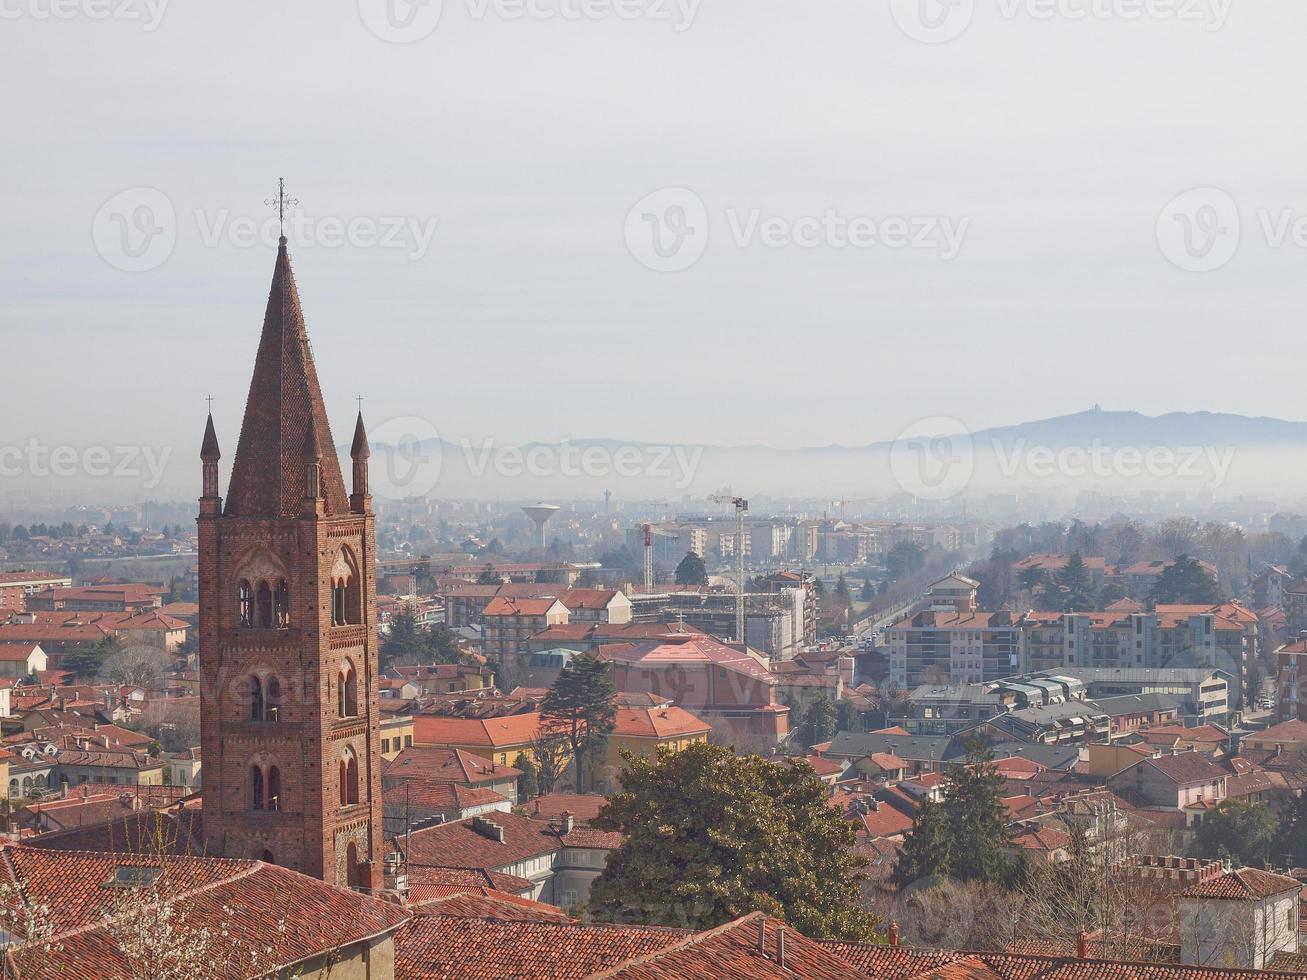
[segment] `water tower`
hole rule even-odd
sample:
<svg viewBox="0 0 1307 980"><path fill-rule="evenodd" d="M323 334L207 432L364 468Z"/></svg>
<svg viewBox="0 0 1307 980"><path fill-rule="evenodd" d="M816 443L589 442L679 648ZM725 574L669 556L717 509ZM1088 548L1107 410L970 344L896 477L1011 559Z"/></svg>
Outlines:
<svg viewBox="0 0 1307 980"><path fill-rule="evenodd" d="M535 505L523 507L523 512L536 524L538 531L538 544L541 549L547 548L546 525L549 520L560 508L555 505L540 503Z"/></svg>

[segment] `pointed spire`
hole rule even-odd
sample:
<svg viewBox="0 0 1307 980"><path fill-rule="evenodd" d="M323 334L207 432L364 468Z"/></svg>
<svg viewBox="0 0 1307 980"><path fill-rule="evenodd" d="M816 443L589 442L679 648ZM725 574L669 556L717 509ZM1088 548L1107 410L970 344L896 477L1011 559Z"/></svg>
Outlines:
<svg viewBox="0 0 1307 980"><path fill-rule="evenodd" d="M203 462L217 462L221 456L213 420L211 413L209 413L203 438L200 457Z"/></svg>
<svg viewBox="0 0 1307 980"><path fill-rule="evenodd" d="M362 416L360 411L357 418L351 451L351 458L355 460L370 458L370 449Z"/></svg>
<svg viewBox="0 0 1307 980"><path fill-rule="evenodd" d="M258 517L289 517L301 514L304 488L303 464L307 445L314 440L321 457L321 490L325 514L342 514L350 510L307 335L300 300L283 236L279 245L263 327L230 482L226 510L227 515Z"/></svg>

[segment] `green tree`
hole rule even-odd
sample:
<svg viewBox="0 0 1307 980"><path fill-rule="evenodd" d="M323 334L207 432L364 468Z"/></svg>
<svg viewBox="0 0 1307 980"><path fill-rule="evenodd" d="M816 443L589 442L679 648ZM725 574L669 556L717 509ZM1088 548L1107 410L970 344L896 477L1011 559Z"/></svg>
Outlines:
<svg viewBox="0 0 1307 980"><path fill-rule="evenodd" d="M401 610L393 615L387 625L386 633L380 644L380 656L383 667L396 663L411 664L419 662L426 648L426 641L411 611Z"/></svg>
<svg viewBox="0 0 1307 980"><path fill-rule="evenodd" d="M588 911L597 919L708 929L758 909L778 917L809 937L866 940L872 937L875 920L859 906L862 859L853 856L854 828L837 810L827 805L827 791L805 763L779 765L720 745L696 743L678 752L660 750L656 759L623 752L622 792L613 797L594 822L598 828L624 833L626 842L610 854L606 868L592 888Z"/></svg>
<svg viewBox="0 0 1307 980"><path fill-rule="evenodd" d="M902 541L894 546L887 555L886 560L887 577L889 581L898 581L902 579L909 578L922 570L925 563L925 552L920 546L912 542Z"/></svg>
<svg viewBox="0 0 1307 980"><path fill-rule="evenodd" d="M479 574L475 584L482 585L501 585L503 581L502 577L495 571L492 564L488 563Z"/></svg>
<svg viewBox="0 0 1307 980"><path fill-rule="evenodd" d="M1160 574L1151 597L1154 605L1214 605L1223 601L1217 584L1196 559L1186 554L1182 554Z"/></svg>
<svg viewBox="0 0 1307 980"><path fill-rule="evenodd" d="M912 829L906 834L892 877L893 883L900 888L933 876L947 876L951 873L953 839L948 815L943 804L924 798L914 815Z"/></svg>
<svg viewBox="0 0 1307 980"><path fill-rule="evenodd" d="M125 650L122 644L116 637L107 636L92 644L78 645L63 656L63 667L79 677L91 679L98 677L106 660L117 657Z"/></svg>
<svg viewBox="0 0 1307 980"><path fill-rule="evenodd" d="M835 706L824 693L814 700L803 714L798 733L801 744L806 748L828 741L837 733L837 716Z"/></svg>
<svg viewBox="0 0 1307 980"><path fill-rule="evenodd" d="M944 806L948 819L952 843L951 874L964 881L975 880L1001 882L1007 879L1011 870L1007 850L1010 839L1006 809L1002 801L1004 781L987 749L974 743L968 748L966 765L952 767L947 775L944 790Z"/></svg>
<svg viewBox="0 0 1307 980"><path fill-rule="evenodd" d="M1207 858L1228 859L1240 866L1263 867L1271 862L1273 845L1277 838L1277 821L1272 809L1262 804L1254 804L1238 799L1226 799L1207 814L1198 828L1197 845L1200 855Z"/></svg>
<svg viewBox="0 0 1307 980"><path fill-rule="evenodd" d="M704 562L699 556L692 552L687 552L675 569L675 583L679 585L705 585L709 580Z"/></svg>
<svg viewBox="0 0 1307 980"><path fill-rule="evenodd" d="M523 803L539 795L539 788L537 776L537 768L534 762L524 753L519 753L513 763L513 768L517 769L522 773L518 781L518 789L519 801Z"/></svg>
<svg viewBox="0 0 1307 980"><path fill-rule="evenodd" d="M610 662L588 654L575 657L560 673L541 705L541 727L547 731L559 733L567 740L576 768L577 792L585 792L588 763L601 754L615 726L616 716L615 690Z"/></svg>
<svg viewBox="0 0 1307 980"><path fill-rule="evenodd" d="M1076 553L1071 556L1066 566L1057 577L1058 586L1064 591L1063 598L1065 611L1091 611L1097 608L1097 598L1090 574L1080 554Z"/></svg>
<svg viewBox="0 0 1307 980"><path fill-rule="evenodd" d="M1285 800L1278 811L1278 826L1271 852L1275 862L1285 861L1294 867L1307 866L1307 792L1302 795Z"/></svg>
<svg viewBox="0 0 1307 980"><path fill-rule="evenodd" d="M836 731L864 731L863 719L860 713L849 700L841 699L836 702Z"/></svg>

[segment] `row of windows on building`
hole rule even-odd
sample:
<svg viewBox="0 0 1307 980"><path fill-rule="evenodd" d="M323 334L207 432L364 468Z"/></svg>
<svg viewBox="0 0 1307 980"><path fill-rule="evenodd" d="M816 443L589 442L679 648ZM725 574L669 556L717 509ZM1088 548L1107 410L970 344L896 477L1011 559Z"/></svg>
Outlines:
<svg viewBox="0 0 1307 980"><path fill-rule="evenodd" d="M251 763L249 771L249 795L250 809L271 812L280 812L282 801L282 780L279 766L274 763ZM345 747L338 761L339 805L344 806L360 803L360 781L358 757L351 747Z"/></svg>
<svg viewBox="0 0 1307 980"><path fill-rule="evenodd" d="M256 722L276 722L280 720L280 710L283 696L281 682L276 675L270 674L263 676L252 674L243 678L238 695L244 703L249 704L249 720ZM360 715L360 707L358 685L358 673L352 661L347 659L342 662L336 677L334 697L338 718L352 718Z"/></svg>
<svg viewBox="0 0 1307 980"><path fill-rule="evenodd" d="M271 629L286 629L291 625L289 588L285 580L280 578L274 585L264 580L255 584L243 579L238 585L237 606L239 627ZM333 581L331 592L331 625L336 626L362 623L362 607L360 591L355 576Z"/></svg>

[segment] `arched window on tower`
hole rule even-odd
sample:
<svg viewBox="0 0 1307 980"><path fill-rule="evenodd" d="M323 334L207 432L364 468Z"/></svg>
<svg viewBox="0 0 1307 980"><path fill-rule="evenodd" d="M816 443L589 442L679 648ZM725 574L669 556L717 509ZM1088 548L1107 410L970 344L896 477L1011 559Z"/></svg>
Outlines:
<svg viewBox="0 0 1307 980"><path fill-rule="evenodd" d="M359 773L357 757L351 748L346 747L342 753L340 760L340 804L344 806L359 803Z"/></svg>
<svg viewBox="0 0 1307 980"><path fill-rule="evenodd" d="M270 722L276 722L280 720L279 716L282 694L279 679L274 675L269 675L263 685L264 697L264 715L262 720Z"/></svg>
<svg viewBox="0 0 1307 980"><path fill-rule="evenodd" d="M246 685L249 694L250 712L250 720L260 722L265 720L267 705L265 688L258 676L249 676Z"/></svg>
<svg viewBox="0 0 1307 980"><path fill-rule="evenodd" d="M252 587L248 581L242 580L238 587L238 621L240 626L245 627L253 626L254 620L254 601Z"/></svg>
<svg viewBox="0 0 1307 980"><path fill-rule="evenodd" d="M358 564L352 551L346 547L342 547L333 564L331 571L331 621L334 626L362 623L362 603L361 580Z"/></svg>
<svg viewBox="0 0 1307 980"><path fill-rule="evenodd" d="M359 715L358 694L358 677L351 660L345 659L342 664L338 673L337 684L338 717L343 718L355 717Z"/></svg>
<svg viewBox="0 0 1307 980"><path fill-rule="evenodd" d="M267 810L276 811L280 810L281 781L279 767L274 765L268 768L267 781Z"/></svg>
<svg viewBox="0 0 1307 980"><path fill-rule="evenodd" d="M273 607L272 592L267 582L259 582L257 593L257 625L261 628L270 628L273 624Z"/></svg>
<svg viewBox="0 0 1307 980"><path fill-rule="evenodd" d="M253 765L250 769L251 797L251 809L260 810L264 809L264 782L262 770L259 766Z"/></svg>
<svg viewBox="0 0 1307 980"><path fill-rule="evenodd" d="M287 628L290 624L289 601L289 593L286 581L282 579L278 581L274 594L273 603L274 624L278 628Z"/></svg>

